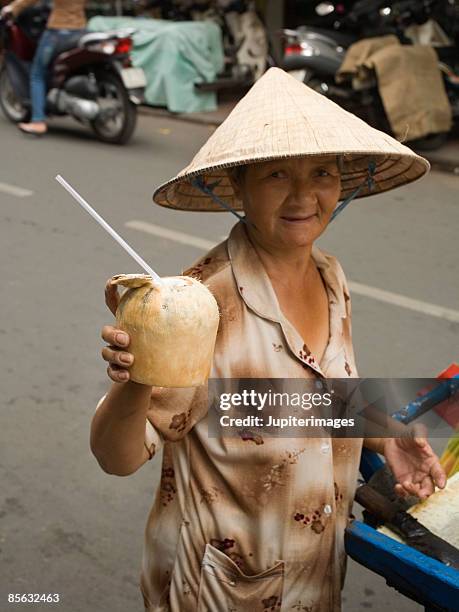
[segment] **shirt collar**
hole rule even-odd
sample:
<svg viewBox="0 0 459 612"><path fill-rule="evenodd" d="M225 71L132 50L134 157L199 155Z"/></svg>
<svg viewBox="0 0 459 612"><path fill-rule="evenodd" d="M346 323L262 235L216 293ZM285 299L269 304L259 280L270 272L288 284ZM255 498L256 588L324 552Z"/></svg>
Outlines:
<svg viewBox="0 0 459 612"><path fill-rule="evenodd" d="M268 275L252 243L242 222L238 222L231 230L228 241L228 253L239 293L246 305L258 315L267 319L278 322L283 318L276 295Z"/></svg>
<svg viewBox="0 0 459 612"><path fill-rule="evenodd" d="M286 340L290 348L297 358L305 364L323 375L320 366L304 352L303 341L297 331L282 313L273 286L257 252L250 240L242 222L238 222L232 229L227 243L228 253L239 294L246 305L256 314L266 319L280 324ZM325 253L314 245L311 254L325 282L329 299L330 319L330 335L336 346L336 338L341 339L342 335L336 325L342 325L342 319L347 317L347 300L349 299L342 270L335 258ZM328 347L324 355L328 363L330 357Z"/></svg>

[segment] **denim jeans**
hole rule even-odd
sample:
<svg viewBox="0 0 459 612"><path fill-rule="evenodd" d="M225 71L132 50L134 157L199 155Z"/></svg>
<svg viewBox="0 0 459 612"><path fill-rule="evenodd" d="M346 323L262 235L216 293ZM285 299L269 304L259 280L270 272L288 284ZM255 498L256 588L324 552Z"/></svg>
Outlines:
<svg viewBox="0 0 459 612"><path fill-rule="evenodd" d="M48 68L58 45L70 37L75 35L78 30L58 29L46 29L40 39L32 64L30 76L30 88L32 108L32 122L44 121L46 117L46 104L47 82Z"/></svg>

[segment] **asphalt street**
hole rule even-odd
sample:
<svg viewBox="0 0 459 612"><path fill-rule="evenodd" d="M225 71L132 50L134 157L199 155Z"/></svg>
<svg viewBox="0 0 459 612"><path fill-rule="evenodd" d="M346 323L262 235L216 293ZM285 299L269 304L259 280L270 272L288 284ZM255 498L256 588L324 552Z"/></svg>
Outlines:
<svg viewBox="0 0 459 612"><path fill-rule="evenodd" d="M225 213L203 214L168 211L151 203L153 189L185 166L213 129L171 119L141 116L133 143L121 148L98 143L89 132L71 121L55 120L46 139L27 138L0 117L1 306L0 338L2 403L0 427L0 610L57 610L65 612L134 612L143 610L138 584L144 527L158 481L160 462L158 457L128 478L109 476L100 469L89 449L89 426L97 401L110 385L101 356L101 327L114 321L104 302L104 282L114 274L139 272L138 267L69 196L53 178L61 173L161 275L176 275L211 245L225 237L234 220ZM354 346L361 377L431 377L459 358L458 232L459 228L458 177L434 171L422 181L390 193L354 202L330 227L318 244L338 257L351 284ZM344 597L344 611L360 610L409 612L422 609L386 585L383 579L349 560ZM8 593L60 593L60 604L8 604ZM440 452L445 441L435 440L435 448Z"/></svg>

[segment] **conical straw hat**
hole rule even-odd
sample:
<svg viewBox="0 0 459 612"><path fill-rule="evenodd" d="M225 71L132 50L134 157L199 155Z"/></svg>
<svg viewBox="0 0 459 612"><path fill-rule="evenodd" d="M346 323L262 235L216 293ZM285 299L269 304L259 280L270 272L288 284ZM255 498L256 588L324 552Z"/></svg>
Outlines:
<svg viewBox="0 0 459 612"><path fill-rule="evenodd" d="M242 210L242 203L235 195L225 169L238 165L280 158L332 154L343 154L342 189L340 199L344 199L366 180L369 162L375 163L374 186L370 193L368 186L363 187L357 197L381 193L416 180L425 174L430 168L429 162L390 136L371 127L362 120L297 80L280 68L271 68L257 81L197 153L190 164L175 177L158 188L152 198L157 204L176 209L202 211L218 211L222 208L190 181L202 175L205 185L211 187L214 194L236 210Z"/></svg>

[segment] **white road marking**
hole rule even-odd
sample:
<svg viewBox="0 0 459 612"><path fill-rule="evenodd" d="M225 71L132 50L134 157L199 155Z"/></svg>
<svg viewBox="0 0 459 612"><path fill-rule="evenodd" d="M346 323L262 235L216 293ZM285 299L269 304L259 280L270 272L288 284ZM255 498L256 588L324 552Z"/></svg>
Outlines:
<svg viewBox="0 0 459 612"><path fill-rule="evenodd" d="M399 294L351 281L348 281L348 285L351 292L380 301L428 315L444 319L453 322L459 323L459 311L451 309L434 304L418 300Z"/></svg>
<svg viewBox="0 0 459 612"><path fill-rule="evenodd" d="M459 311L419 300L356 282L352 281L348 281L348 285L351 292L355 294L424 314L457 323L459 323ZM215 246L215 242L146 222L133 220L126 223L126 227L139 230L156 236L164 238L183 244L207 251Z"/></svg>
<svg viewBox="0 0 459 612"><path fill-rule="evenodd" d="M0 192L1 192L18 197L27 197L33 195L33 192L29 190L9 184L0 182Z"/></svg>
<svg viewBox="0 0 459 612"><path fill-rule="evenodd" d="M164 238L183 244L201 249L208 250L212 248L217 244L214 242L185 233L142 221L133 220L125 223L126 227L139 230L159 237Z"/></svg>

